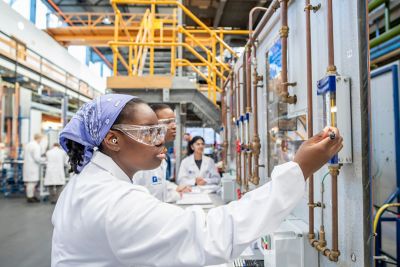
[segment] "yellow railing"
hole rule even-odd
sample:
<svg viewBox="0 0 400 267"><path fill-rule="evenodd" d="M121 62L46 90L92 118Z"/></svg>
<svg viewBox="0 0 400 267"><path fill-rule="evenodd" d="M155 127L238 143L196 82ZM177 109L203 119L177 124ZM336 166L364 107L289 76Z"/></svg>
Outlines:
<svg viewBox="0 0 400 267"><path fill-rule="evenodd" d="M155 48L169 48L171 55L170 64L171 62L170 74L175 75L177 67L189 67L207 82L208 90L208 96L215 105L217 101L217 93L220 93L222 85L226 79L226 75L231 69L230 65L223 62L223 55L225 51L229 51L231 58L237 58L235 51L223 41L224 34L248 34L247 31L224 30L220 29L214 30L208 27L183 5L179 1L163 0L110 0L115 13L114 20L114 40L109 42L114 57L113 72L113 76L118 76L118 63L122 64L127 70L128 76L135 76L140 75L148 52L149 56L149 74L154 76L154 52ZM132 35L118 7L121 4L133 4L150 5L150 9L146 10L135 36ZM181 10L191 19L197 24L200 29L188 29L178 24L177 13L177 8ZM166 17L156 13L156 5L163 5L176 6L173 11L172 15ZM194 63L189 60L184 58L178 58L177 51L179 47L189 52L197 59ZM128 61L123 57L121 53L122 49L128 49ZM164 32L169 32L168 38L165 38ZM197 34L204 34L200 40ZM204 71L200 68L206 68L207 72ZM177 38L180 34L183 38ZM120 33L124 33L123 37ZM195 49L199 47L199 51Z"/></svg>

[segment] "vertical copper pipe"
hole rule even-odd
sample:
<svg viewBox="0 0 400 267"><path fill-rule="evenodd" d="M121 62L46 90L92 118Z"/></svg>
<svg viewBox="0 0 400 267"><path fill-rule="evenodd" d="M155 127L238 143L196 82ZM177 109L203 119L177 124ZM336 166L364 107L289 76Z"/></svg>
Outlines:
<svg viewBox="0 0 400 267"><path fill-rule="evenodd" d="M246 68L246 113L252 114L252 110L251 103L252 99L251 88L252 90L251 83L251 60L252 48L249 44L246 48L246 59L247 63ZM251 180L252 174L252 157L250 139L250 116L247 122L247 129L245 130L248 138L247 143L245 143L245 151L247 159L247 172L246 176L248 181Z"/></svg>
<svg viewBox="0 0 400 267"><path fill-rule="evenodd" d="M236 120L239 120L240 116L240 105L241 101L240 92L240 71L243 67L243 65L240 65L235 76L236 76L236 82L237 80L236 87L237 100L236 111ZM241 151L237 149L236 153L237 157L237 183L242 186L242 178L243 176L241 175L242 171L242 162ZM239 134L240 128L237 128L237 135L236 150L240 143L239 139L240 133Z"/></svg>
<svg viewBox="0 0 400 267"><path fill-rule="evenodd" d="M339 167L338 165L334 165L329 167L329 171L331 175L332 203L332 249L328 255L327 255L331 261L337 262L340 255L340 252L338 246L338 193L337 180L339 173Z"/></svg>
<svg viewBox="0 0 400 267"><path fill-rule="evenodd" d="M243 57L243 99L242 108L243 106L242 113L244 117L246 113L246 105L248 96L247 93L247 77L246 72L248 64L247 65L247 60L246 53ZM243 175L245 191L246 193L248 190L248 180L247 165L248 159L246 149L242 149L243 159ZM242 139L244 145L246 145L244 142L245 132L245 128L243 123L242 130Z"/></svg>
<svg viewBox="0 0 400 267"><path fill-rule="evenodd" d="M288 95L287 74L287 40L289 28L288 27L287 6L287 0L281 0L281 27L280 31L282 50L282 68L281 72L282 82L282 90L283 90L282 94Z"/></svg>
<svg viewBox="0 0 400 267"><path fill-rule="evenodd" d="M330 166L329 169L331 174L332 184L332 249L329 259L333 261L337 261L340 254L338 247L338 199L337 197L338 193L337 182L337 178L339 174L339 166ZM332 0L327 0L328 9L327 12L328 39L328 65L327 72L330 74L336 74L336 67L334 63L334 50L333 27L333 15ZM334 124L336 127L336 120L334 117L332 121Z"/></svg>
<svg viewBox="0 0 400 267"><path fill-rule="evenodd" d="M287 53L288 49L287 40L289 32L288 21L288 10L287 12L288 4L288 0L280 0L281 6L281 28L279 32L280 32L282 51L282 68L281 72L282 84L282 91L280 95L282 102L290 104L295 104L297 100L295 96L290 96L288 90L288 84L289 86L287 71L288 73L287 66Z"/></svg>
<svg viewBox="0 0 400 267"><path fill-rule="evenodd" d="M252 99L251 92L251 53L252 53L251 49L251 45L248 45L246 48L246 67L245 71L246 77L246 112L250 113L252 112L251 103L251 97Z"/></svg>
<svg viewBox="0 0 400 267"><path fill-rule="evenodd" d="M327 15L328 35L328 65L327 72L330 74L335 74L336 72L336 67L334 63L334 48L333 29L333 15L332 0L327 0L327 6L328 4L327 11Z"/></svg>
<svg viewBox="0 0 400 267"><path fill-rule="evenodd" d="M262 80L262 76L258 76L257 71L257 65L254 65L253 74L253 95L254 105L253 103L254 109L254 116L253 120L254 124L254 133L252 145L252 154L254 158L254 167L252 175L252 183L256 185L258 185L260 180L259 173L259 158L261 145L258 130L258 82ZM253 50L254 56L256 56L256 50L255 46Z"/></svg>
<svg viewBox="0 0 400 267"><path fill-rule="evenodd" d="M308 116L307 121L307 128L308 138L311 138L313 135L313 109L312 86L312 59L311 38L310 7L310 0L305 0L305 4L306 6L305 10L306 18L306 56L307 78L307 112ZM308 202L309 210L309 232L308 237L311 243L315 237L314 228L314 177L312 174L309 178L309 204Z"/></svg>
<svg viewBox="0 0 400 267"><path fill-rule="evenodd" d="M222 155L223 159L223 163L224 167L227 166L227 150L228 146L227 139L228 141L227 130L227 102L226 96L227 97L226 91L226 87L229 82L230 82L231 77L229 74L228 78L222 86L221 103L221 111L222 121L224 129L224 134L223 151Z"/></svg>
<svg viewBox="0 0 400 267"><path fill-rule="evenodd" d="M332 223L332 250L334 251L338 251L338 202L337 195L338 197L337 178L337 173L336 175L332 175Z"/></svg>

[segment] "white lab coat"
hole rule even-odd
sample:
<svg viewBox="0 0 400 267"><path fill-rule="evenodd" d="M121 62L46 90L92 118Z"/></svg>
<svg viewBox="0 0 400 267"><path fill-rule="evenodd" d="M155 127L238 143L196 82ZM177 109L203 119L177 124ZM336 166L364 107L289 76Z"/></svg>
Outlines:
<svg viewBox="0 0 400 267"><path fill-rule="evenodd" d="M136 185L140 185L146 187L150 194L160 200L164 202L176 202L180 197L179 193L176 191L177 185L166 180L166 173L167 163L164 159L161 164L158 168L152 170L140 171L133 176L132 183Z"/></svg>
<svg viewBox="0 0 400 267"><path fill-rule="evenodd" d="M275 231L283 220L299 202L305 191L305 181L301 170L296 163L290 162L275 168L272 174L272 181L244 195L241 200L232 202L226 205L210 209L206 215L200 207L194 207L183 209L177 206L161 202L149 194L142 186L132 185L130 179L111 158L97 151L91 161L79 175L73 176L63 191L56 205L52 218L54 227L52 243L52 267L90 266L103 267L133 266L137 267L150 266L191 267L220 264L238 257L247 246L259 237Z"/></svg>
<svg viewBox="0 0 400 267"><path fill-rule="evenodd" d="M23 175L23 181L26 182L37 182L39 181L40 173L40 164L44 162L44 161L41 156L41 148L39 144L35 141L31 141L25 146L24 153Z"/></svg>
<svg viewBox="0 0 400 267"><path fill-rule="evenodd" d="M201 177L205 179L208 184L219 184L220 180L220 176L218 172L213 159L207 156L203 155L202 160L201 168L199 169L195 161L193 154L183 159L181 162L177 180L177 184L182 185L195 185L196 179L197 177Z"/></svg>
<svg viewBox="0 0 400 267"><path fill-rule="evenodd" d="M46 186L59 185L64 185L65 183L65 170L64 168L67 163L68 158L66 153L65 152L65 151L58 147L53 147L53 148L46 152L47 163L46 166L46 172L44 180L44 185Z"/></svg>

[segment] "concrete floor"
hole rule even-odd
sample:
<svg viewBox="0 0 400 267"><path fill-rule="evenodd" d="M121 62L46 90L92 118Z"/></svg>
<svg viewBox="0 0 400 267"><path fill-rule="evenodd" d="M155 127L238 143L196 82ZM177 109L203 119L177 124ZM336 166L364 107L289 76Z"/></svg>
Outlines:
<svg viewBox="0 0 400 267"><path fill-rule="evenodd" d="M52 229L51 218L54 206L48 203L37 203L31 204L26 202L25 198L4 198L1 194L0 199L0 266L9 267L50 267L51 249L51 243Z"/></svg>

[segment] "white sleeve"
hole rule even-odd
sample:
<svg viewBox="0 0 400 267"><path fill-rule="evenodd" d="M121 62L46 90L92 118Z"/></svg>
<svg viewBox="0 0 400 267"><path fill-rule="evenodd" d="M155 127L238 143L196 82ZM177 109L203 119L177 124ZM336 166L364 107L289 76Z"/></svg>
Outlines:
<svg viewBox="0 0 400 267"><path fill-rule="evenodd" d="M161 202L145 194L128 193L116 200L114 205L109 206L105 229L109 245L115 256L122 264L132 266L169 266L173 267L215 265L237 258L250 243L260 237L275 230L296 205L304 194L305 182L301 169L296 163L290 162L275 168L272 175L272 181L247 194L240 200L210 210L207 215L198 207L183 210L178 207Z"/></svg>
<svg viewBox="0 0 400 267"><path fill-rule="evenodd" d="M36 147L32 150L31 154L32 152L32 157L37 164L40 164L44 162L45 161L41 156L41 151L40 147Z"/></svg>
<svg viewBox="0 0 400 267"><path fill-rule="evenodd" d="M186 159L188 158L186 158L181 162L177 179L177 184L180 185L189 185L194 186L195 184L195 177L190 177L187 169L186 168Z"/></svg>
<svg viewBox="0 0 400 267"><path fill-rule="evenodd" d="M218 172L215 164L213 159L210 158L209 161L209 166L210 177L206 178L205 177L205 181L208 183L206 184L219 184L221 178Z"/></svg>
<svg viewBox="0 0 400 267"><path fill-rule="evenodd" d="M166 183L167 196L166 197L165 202L170 203L174 203L178 200L180 199L180 194L176 191L177 187L177 185L176 184L171 182L167 180L164 180Z"/></svg>

